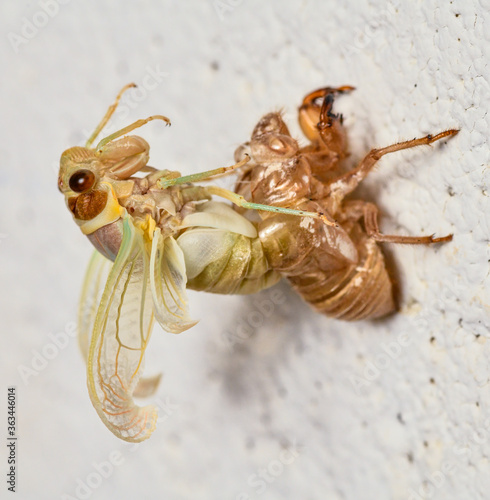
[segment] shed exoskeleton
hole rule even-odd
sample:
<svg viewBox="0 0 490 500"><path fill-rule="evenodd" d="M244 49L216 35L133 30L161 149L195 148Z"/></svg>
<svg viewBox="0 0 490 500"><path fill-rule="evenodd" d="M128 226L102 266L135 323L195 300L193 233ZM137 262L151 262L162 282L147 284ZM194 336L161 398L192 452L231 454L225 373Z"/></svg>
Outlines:
<svg viewBox="0 0 490 500"><path fill-rule="evenodd" d="M338 319L349 320L375 319L395 311L392 282L386 268L384 256L377 242L388 242L410 244L429 244L451 241L452 235L436 238L432 236L407 236L387 235L380 233L377 220L378 210L374 203L347 198L374 167L377 161L386 154L434 142L454 135L459 131L454 129L370 151L355 169L346 172L343 161L347 156L347 140L342 116L332 113L334 95L353 90L349 85L337 88L321 88L307 95L299 109L299 125L310 143L302 148L292 137L280 113L269 113L258 122L249 141L238 148L234 159L239 162L247 155L252 159L242 169L234 191L255 202L305 211L323 212L329 219L338 221L338 226L321 225L314 219L297 219L284 214L260 212L261 219L258 224L258 233L270 266L287 278L297 292L317 311Z"/></svg>
<svg viewBox="0 0 490 500"><path fill-rule="evenodd" d="M169 119L160 114L138 121L102 139L95 147L91 146L114 112L123 92L134 85L130 84L123 88L84 147L72 147L61 155L58 184L76 223L96 248L87 271L79 306L79 344L87 363L87 380L91 401L105 425L117 436L128 441L137 442L148 438L155 428L157 413L153 405L138 407L132 396L148 396L155 391L160 378L141 379L144 357L155 319L167 332L180 333L197 323L189 318L186 288L217 293L253 293L271 286L280 279L280 274L271 268L254 224L225 204L210 200L214 194L247 209L267 210L320 220L322 225L335 225L334 221L319 213L258 204L246 201L240 195L216 186L197 186L192 183L242 167L249 159L245 157L239 164L183 177L177 172L158 170L148 165L149 145L143 138L126 134L154 119L170 123Z"/></svg>

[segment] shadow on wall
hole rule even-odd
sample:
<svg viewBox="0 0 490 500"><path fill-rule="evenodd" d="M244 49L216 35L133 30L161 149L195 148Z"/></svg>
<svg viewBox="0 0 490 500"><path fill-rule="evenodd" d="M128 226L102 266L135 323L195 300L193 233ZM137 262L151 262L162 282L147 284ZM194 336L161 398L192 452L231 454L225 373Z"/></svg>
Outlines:
<svg viewBox="0 0 490 500"><path fill-rule="evenodd" d="M224 393L235 404L259 395L265 395L265 391L273 384L279 395L283 397L288 393L274 374L290 362L291 354L299 355L303 352L307 336L312 335L312 329L307 317L312 315L319 316L291 288L284 280L271 288L251 296L243 296L240 313L236 320L223 325L216 351L216 368L211 375L222 382ZM325 322L330 320L325 317Z"/></svg>

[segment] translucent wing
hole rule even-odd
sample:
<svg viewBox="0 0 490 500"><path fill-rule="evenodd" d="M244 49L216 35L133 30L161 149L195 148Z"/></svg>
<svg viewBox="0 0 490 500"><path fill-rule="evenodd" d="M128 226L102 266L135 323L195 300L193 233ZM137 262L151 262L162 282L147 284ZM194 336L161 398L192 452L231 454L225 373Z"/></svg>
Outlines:
<svg viewBox="0 0 490 500"><path fill-rule="evenodd" d="M186 288L187 278L183 252L172 236L164 238L159 228L154 230L150 262L150 281L156 319L164 330L173 333L179 333L195 325L197 322L189 318Z"/></svg>
<svg viewBox="0 0 490 500"><path fill-rule="evenodd" d="M144 244L143 236L133 225L131 220L128 216L124 221L124 227L122 244L108 278L96 316L88 357L88 383L89 393L93 404L104 423L115 435L127 441L138 442L148 438L155 428L157 416L156 408L152 405L143 407L136 406L132 397L142 369L144 355L150 336L154 319L152 309L151 294L147 293L149 282L149 264Z"/></svg>
<svg viewBox="0 0 490 500"><path fill-rule="evenodd" d="M89 263L85 276L79 303L78 316L78 338L80 350L85 361L87 361L91 335L92 333L96 315L106 280L109 273L112 262L106 258L97 251L94 251Z"/></svg>
<svg viewBox="0 0 490 500"><path fill-rule="evenodd" d="M79 304L78 319L78 332L79 348L86 363L87 361L90 343L90 341L95 323L95 319L106 281L113 263L95 250L90 261L86 272ZM152 395L157 390L161 377L161 373L151 377L140 379L134 391L134 397L147 397Z"/></svg>

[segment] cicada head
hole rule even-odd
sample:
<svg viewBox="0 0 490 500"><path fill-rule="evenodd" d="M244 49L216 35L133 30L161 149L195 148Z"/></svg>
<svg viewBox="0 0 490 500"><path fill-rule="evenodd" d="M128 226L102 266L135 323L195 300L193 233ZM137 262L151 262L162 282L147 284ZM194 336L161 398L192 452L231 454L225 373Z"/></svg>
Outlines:
<svg viewBox="0 0 490 500"><path fill-rule="evenodd" d="M125 209L120 205L113 185L104 178L102 174L101 163L94 150L81 147L74 147L65 151L61 156L58 180L58 187L63 194L68 208L84 234L90 235L120 219L125 214Z"/></svg>

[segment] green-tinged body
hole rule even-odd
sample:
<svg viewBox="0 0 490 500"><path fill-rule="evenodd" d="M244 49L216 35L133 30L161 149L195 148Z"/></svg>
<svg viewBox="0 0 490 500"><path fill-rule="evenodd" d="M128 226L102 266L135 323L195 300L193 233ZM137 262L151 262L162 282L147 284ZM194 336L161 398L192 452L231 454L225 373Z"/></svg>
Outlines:
<svg viewBox="0 0 490 500"><path fill-rule="evenodd" d="M200 291L223 294L252 294L271 286L279 281L281 277L279 273L271 269L264 253L264 249L261 242L258 238L252 238L232 232L219 231L219 236L222 244L209 263L201 262L202 270L196 275L191 278L188 277L187 288ZM183 234L177 241L186 256L187 243L199 234L201 241L204 230L200 229L191 229Z"/></svg>

